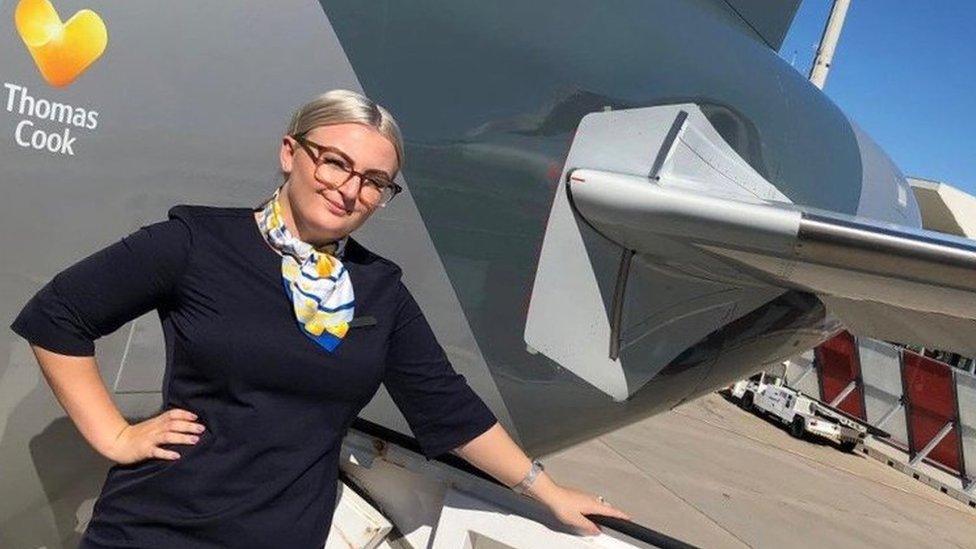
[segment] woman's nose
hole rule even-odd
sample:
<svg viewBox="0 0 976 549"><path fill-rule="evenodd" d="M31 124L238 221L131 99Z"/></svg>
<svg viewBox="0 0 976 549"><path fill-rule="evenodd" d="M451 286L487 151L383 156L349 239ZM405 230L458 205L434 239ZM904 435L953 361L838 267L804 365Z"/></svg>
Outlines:
<svg viewBox="0 0 976 549"><path fill-rule="evenodd" d="M353 203L357 199L361 189L362 181L361 176L357 174L350 174L349 179L342 185L338 189L347 203Z"/></svg>

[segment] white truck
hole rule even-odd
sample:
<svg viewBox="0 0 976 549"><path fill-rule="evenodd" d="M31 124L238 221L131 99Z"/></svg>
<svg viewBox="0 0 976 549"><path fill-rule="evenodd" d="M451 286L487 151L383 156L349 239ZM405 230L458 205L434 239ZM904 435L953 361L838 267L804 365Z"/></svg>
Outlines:
<svg viewBox="0 0 976 549"><path fill-rule="evenodd" d="M750 409L755 396L763 390L768 384L777 385L783 385L783 380L778 376L764 372L760 372L747 379L738 382L731 386L730 393L733 400L737 402L745 409ZM747 400L746 394L750 395ZM746 402L750 403L747 406Z"/></svg>
<svg viewBox="0 0 976 549"><path fill-rule="evenodd" d="M854 450L858 443L865 438L868 430L865 426L820 402L796 390L784 385L782 378L762 371L748 379L736 383L730 389L730 396L745 410L770 416L787 426L791 435L798 438L814 436L833 441L843 450L849 452Z"/></svg>

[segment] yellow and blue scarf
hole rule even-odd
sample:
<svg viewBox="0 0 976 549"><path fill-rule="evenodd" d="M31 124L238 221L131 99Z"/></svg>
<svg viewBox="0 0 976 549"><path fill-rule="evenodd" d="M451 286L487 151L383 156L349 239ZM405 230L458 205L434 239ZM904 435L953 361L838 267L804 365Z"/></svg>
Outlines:
<svg viewBox="0 0 976 549"><path fill-rule="evenodd" d="M303 333L329 352L334 351L346 334L354 313L354 294L352 284L347 271L340 260L343 255L348 237L316 248L292 235L285 226L279 201L280 186L264 205L258 215L259 226L269 244L282 255L281 267L285 291L292 304L297 321Z"/></svg>

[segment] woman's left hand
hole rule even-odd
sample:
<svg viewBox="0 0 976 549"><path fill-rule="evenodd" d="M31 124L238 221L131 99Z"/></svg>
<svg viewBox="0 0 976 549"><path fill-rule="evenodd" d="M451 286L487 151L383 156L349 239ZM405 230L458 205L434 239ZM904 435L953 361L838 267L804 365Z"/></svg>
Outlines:
<svg viewBox="0 0 976 549"><path fill-rule="evenodd" d="M624 512L613 507L610 503L601 500L596 496L568 487L558 485L553 482L551 487L547 490L544 498L540 498L560 521L572 527L583 535L599 535L601 531L597 524L584 516L586 514L594 514L631 520L631 516Z"/></svg>
<svg viewBox="0 0 976 549"><path fill-rule="evenodd" d="M527 488L517 490L547 506L558 520L570 526L576 533L586 535L597 535L601 533L598 525L583 515L588 514L599 515L627 520L632 520L629 515L596 496L572 488L559 485L544 471L540 471ZM505 479L506 485L518 487L521 483L515 484L515 478L522 478L529 466L530 460L512 439L501 425L497 423L480 435L456 449L456 453L477 467L500 480Z"/></svg>

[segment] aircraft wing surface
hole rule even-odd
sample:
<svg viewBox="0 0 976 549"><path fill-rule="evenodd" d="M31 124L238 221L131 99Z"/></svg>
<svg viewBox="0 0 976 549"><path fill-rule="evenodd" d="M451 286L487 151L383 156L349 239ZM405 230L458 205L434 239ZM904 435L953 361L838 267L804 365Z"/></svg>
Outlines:
<svg viewBox="0 0 976 549"><path fill-rule="evenodd" d="M580 168L570 174L568 185L574 206L586 222L604 236L637 253L655 253L657 240L677 237L772 286L812 292L856 334L954 351L967 356L976 356L976 241L939 233L878 222L771 200L747 201L709 195L668 184L666 175L660 179Z"/></svg>

